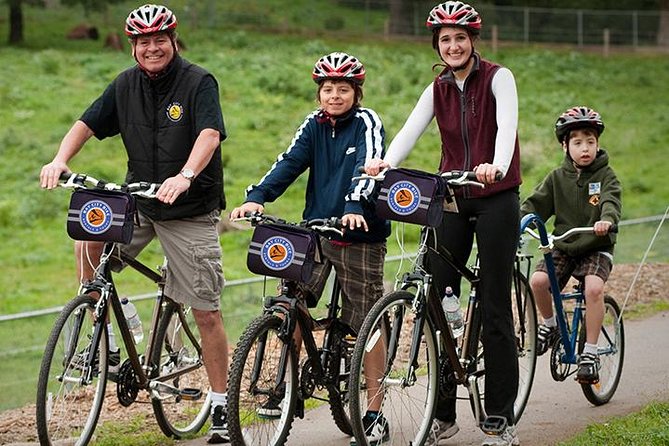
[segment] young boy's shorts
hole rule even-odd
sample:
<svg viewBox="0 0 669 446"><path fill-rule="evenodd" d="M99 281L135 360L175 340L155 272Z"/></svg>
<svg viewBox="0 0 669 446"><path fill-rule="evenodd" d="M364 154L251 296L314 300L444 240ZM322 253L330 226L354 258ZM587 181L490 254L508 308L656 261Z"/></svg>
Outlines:
<svg viewBox="0 0 669 446"><path fill-rule="evenodd" d="M356 243L348 245L339 245L333 244L325 238L319 237L322 250L322 263L315 264L312 276L309 282L305 284L300 284L301 291L305 294L305 298L312 304L320 299L331 271L334 266L342 290L341 313L341 320L357 333L361 327L365 317L376 301L384 294L383 276L386 242L370 243Z"/></svg>
<svg viewBox="0 0 669 446"><path fill-rule="evenodd" d="M589 275L594 275L599 277L606 283L613 267L611 254L604 252L593 252L578 257L570 256L558 249L555 249L551 252L560 289L563 289L572 275L580 280ZM536 270L548 273L545 262L542 258L537 265Z"/></svg>
<svg viewBox="0 0 669 446"><path fill-rule="evenodd" d="M126 245L120 245L122 251L132 257L136 257L156 236L159 240L168 263L165 290L165 294L175 301L203 311L211 311L220 309L220 298L224 283L221 258L222 252L216 225L220 218L220 211L216 210L206 214L174 220L154 221L139 211L139 226L135 226L132 241ZM116 272L125 266L116 261L112 266Z"/></svg>

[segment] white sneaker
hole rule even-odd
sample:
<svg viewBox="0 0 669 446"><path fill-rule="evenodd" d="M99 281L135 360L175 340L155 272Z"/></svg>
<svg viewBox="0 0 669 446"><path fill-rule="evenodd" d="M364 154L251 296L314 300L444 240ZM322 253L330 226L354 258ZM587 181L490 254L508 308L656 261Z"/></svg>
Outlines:
<svg viewBox="0 0 669 446"><path fill-rule="evenodd" d="M519 446L520 442L517 434L516 427L512 425L513 426L507 426L506 429L499 434L485 434L485 437L482 443L482 446Z"/></svg>
<svg viewBox="0 0 669 446"><path fill-rule="evenodd" d="M425 443L425 446L437 446L445 444L444 441L454 436L459 431L459 427L455 421L450 422L442 421L436 418L432 421L431 430Z"/></svg>

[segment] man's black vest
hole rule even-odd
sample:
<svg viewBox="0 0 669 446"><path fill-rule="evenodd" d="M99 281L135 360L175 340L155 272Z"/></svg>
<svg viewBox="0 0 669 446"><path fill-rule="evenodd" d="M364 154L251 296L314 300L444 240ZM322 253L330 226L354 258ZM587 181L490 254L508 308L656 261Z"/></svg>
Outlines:
<svg viewBox="0 0 669 446"><path fill-rule="evenodd" d="M115 89L119 128L128 156L127 182L143 181L160 182L179 173L186 162L197 138L195 120L195 97L201 81L209 72L177 56L165 74L152 81L137 67L126 70L117 77ZM138 199L138 208L154 220L168 220L200 215L216 209L224 209L223 174L221 159L221 150L219 145L210 162L194 181L189 190L178 198L173 205L164 204L156 200Z"/></svg>

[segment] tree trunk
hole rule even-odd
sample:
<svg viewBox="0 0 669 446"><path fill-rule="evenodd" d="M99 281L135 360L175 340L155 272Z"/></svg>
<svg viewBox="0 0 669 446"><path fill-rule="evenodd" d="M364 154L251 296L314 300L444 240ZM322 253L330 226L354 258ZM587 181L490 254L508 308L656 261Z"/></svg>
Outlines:
<svg viewBox="0 0 669 446"><path fill-rule="evenodd" d="M415 34L413 20L414 16L413 5L415 0L389 0L390 20L388 33L393 34Z"/></svg>
<svg viewBox="0 0 669 446"><path fill-rule="evenodd" d="M9 38L8 42L10 45L17 44L23 42L23 20L21 0L8 0L9 8L9 20L10 24L9 31Z"/></svg>
<svg viewBox="0 0 669 446"><path fill-rule="evenodd" d="M659 4L660 6L660 14L659 27L657 37L657 44L660 46L669 46L669 0L660 0Z"/></svg>

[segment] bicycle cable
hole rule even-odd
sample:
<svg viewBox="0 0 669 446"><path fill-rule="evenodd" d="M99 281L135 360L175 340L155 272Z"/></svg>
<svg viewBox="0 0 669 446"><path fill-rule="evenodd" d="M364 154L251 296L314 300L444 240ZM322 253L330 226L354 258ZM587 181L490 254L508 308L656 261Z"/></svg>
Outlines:
<svg viewBox="0 0 669 446"><path fill-rule="evenodd" d="M629 298L639 276L642 268L645 263L649 253L657 237L664 222L669 214L669 208L668 206L661 220L648 246L633 278L622 305L619 317L619 322L621 320Z"/></svg>

